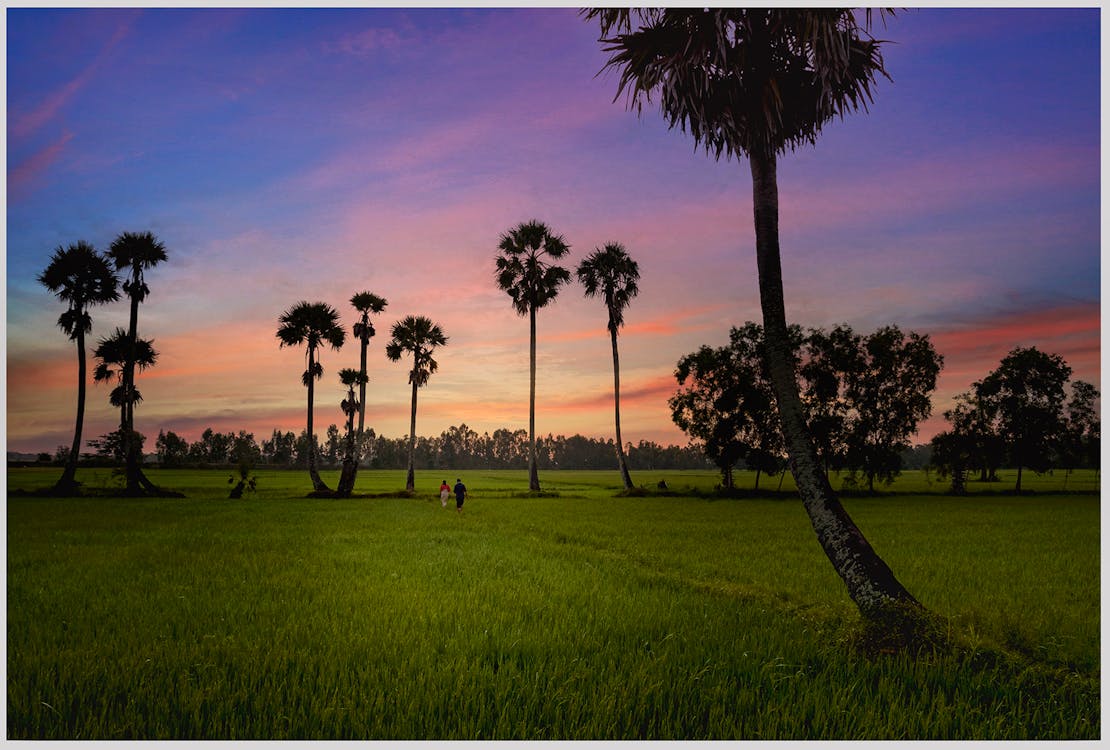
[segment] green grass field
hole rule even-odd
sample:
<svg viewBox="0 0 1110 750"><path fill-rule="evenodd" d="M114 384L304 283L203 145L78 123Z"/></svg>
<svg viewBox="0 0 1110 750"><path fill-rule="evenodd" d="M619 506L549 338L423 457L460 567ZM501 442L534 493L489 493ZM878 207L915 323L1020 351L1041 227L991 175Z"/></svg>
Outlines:
<svg viewBox="0 0 1110 750"><path fill-rule="evenodd" d="M782 496L715 499L713 472L638 472L633 479L650 487L664 477L675 496L619 497L617 472L541 472L549 497L525 497L526 472L465 472L471 495L461 516L433 498L444 475L418 471L416 498L307 499L308 473L261 471L258 493L228 501L228 472L151 470L155 483L187 493L186 499L8 497L8 738L405 739L1090 739L1100 737L1099 498L1095 474L1057 475L1022 479L1037 494L1009 496L1010 476L978 497L948 498L937 480L910 472L885 495L844 499L849 512L910 591L949 623L954 647L941 653L868 656L857 647L859 616L814 536L799 501ZM361 472L357 492L382 493L404 486L403 472ZM49 486L60 470L12 469L8 490ZM91 488L113 486L109 472L85 470L78 476ZM774 491L779 480L764 478L760 487Z"/></svg>

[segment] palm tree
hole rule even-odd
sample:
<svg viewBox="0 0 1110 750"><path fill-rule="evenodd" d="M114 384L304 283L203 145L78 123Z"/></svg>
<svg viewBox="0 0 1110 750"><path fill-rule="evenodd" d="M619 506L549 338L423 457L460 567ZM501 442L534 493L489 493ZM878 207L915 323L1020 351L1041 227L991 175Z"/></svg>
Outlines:
<svg viewBox="0 0 1110 750"><path fill-rule="evenodd" d="M336 492L336 497L349 497L352 493L356 477L359 457L357 448L361 445L360 434L355 432L354 417L356 413L360 413L361 401L355 396L354 387L358 384L364 392L367 377L364 370L355 370L351 368L344 368L339 371L340 382L348 388L346 397L340 404L346 418L346 433L341 474ZM363 367L365 367L365 348L364 348Z"/></svg>
<svg viewBox="0 0 1110 750"><path fill-rule="evenodd" d="M126 458L127 494L138 494L141 487L153 492L157 490L141 471L138 452L138 443L131 438L134 427L133 409L135 400L131 393L135 387L134 379L136 360L137 325L138 307L145 299L150 291L145 283L144 272L167 259L164 245L150 232L135 233L125 232L116 237L107 252L114 262L117 271L126 271L130 274L123 284L123 291L130 297L130 310L128 339L131 344L123 365L124 419L120 429Z"/></svg>
<svg viewBox="0 0 1110 750"><path fill-rule="evenodd" d="M360 342L360 370L364 379L360 382L359 401L358 437L361 442L364 426L366 385L368 381L367 370L367 352L369 341L376 333L373 325L369 318L370 313L380 314L388 304L386 299L369 292L361 292L356 294L351 298L350 302L360 314L360 319L353 327L353 334Z"/></svg>
<svg viewBox="0 0 1110 750"><path fill-rule="evenodd" d="M499 246L500 253L496 259L496 279L499 287L511 297L513 307L519 315L528 315L530 323L529 482L531 491L540 491L537 466L535 435L536 326L536 311L545 306L556 297L560 286L570 281L570 271L549 261L559 259L570 251L562 236L553 234L545 224L533 220L517 226L500 237Z"/></svg>
<svg viewBox="0 0 1110 750"><path fill-rule="evenodd" d="M438 366L432 354L436 347L446 345L448 340L441 328L427 317L410 315L394 324L391 331L392 337L385 350L390 361L398 362L406 351L413 355L413 365L408 377L412 387L412 397L409 439L409 460L406 484L406 491L414 492L414 463L415 459L417 398L418 388L426 385L431 375L437 371Z"/></svg>
<svg viewBox="0 0 1110 750"><path fill-rule="evenodd" d="M623 448L620 421L620 376L617 339L619 329L623 324L623 310L638 293L639 270L637 262L630 257L620 243L609 243L602 249L597 249L581 262L577 269L578 280L583 284L586 297L602 296L608 312L608 329L611 336L614 379L615 431L617 459L625 489L630 491L633 487Z"/></svg>
<svg viewBox="0 0 1110 750"><path fill-rule="evenodd" d="M697 144L719 157L748 157L752 179L757 266L769 365L793 474L819 541L865 619L885 625L889 633L921 621L922 607L900 583L848 516L826 478L805 422L790 351L784 305L778 225L777 154L815 140L825 122L868 104L877 75L885 76L879 42L870 36L871 14L860 24L855 11L844 9L716 8L712 9L636 9L639 27L633 30L631 9L596 9L583 12L587 18L600 21L601 41L611 56L604 67L620 70L617 98L626 93L638 112L656 97L670 126L689 131Z"/></svg>
<svg viewBox="0 0 1110 750"><path fill-rule="evenodd" d="M110 404L121 410L121 425L126 422L128 412L133 409L134 405L142 401L142 396L137 388L132 388L129 393L124 387L123 379L127 361L131 353L130 338L124 329L117 327L111 337L101 338L93 354L99 361L94 369L94 382L100 383L115 380L117 384L108 397ZM153 347L153 340L139 339L136 343L134 351L134 364L141 371L155 364L158 354Z"/></svg>
<svg viewBox="0 0 1110 750"><path fill-rule="evenodd" d="M317 350L324 343L336 350L340 349L345 340L345 331L339 324L339 313L331 306L322 302L312 303L302 300L281 314L279 320L280 326L276 334L280 341L279 347L306 345L307 366L301 380L307 389L307 434L310 444L308 467L314 490L319 493L331 491L320 477L316 467L317 442L313 429L313 414L314 382L322 377L323 369L317 358Z"/></svg>
<svg viewBox="0 0 1110 750"><path fill-rule="evenodd" d="M80 452L86 394L86 377L87 371L84 336L91 331L92 323L88 310L91 305L105 304L119 299L118 280L107 258L96 251L94 247L82 240L65 248L56 248L46 269L36 279L69 307L58 317L57 324L70 339L76 342L78 361L78 395L74 438L63 474L54 487L54 492L60 494L74 493L78 486L75 477Z"/></svg>

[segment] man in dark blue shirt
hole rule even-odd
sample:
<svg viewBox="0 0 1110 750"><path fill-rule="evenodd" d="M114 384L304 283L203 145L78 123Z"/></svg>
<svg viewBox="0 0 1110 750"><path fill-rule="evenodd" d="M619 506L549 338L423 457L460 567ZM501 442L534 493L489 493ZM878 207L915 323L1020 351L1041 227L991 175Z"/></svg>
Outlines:
<svg viewBox="0 0 1110 750"><path fill-rule="evenodd" d="M467 494L467 490L464 484L457 478L454 488L456 499L457 512L461 513L464 501Z"/></svg>

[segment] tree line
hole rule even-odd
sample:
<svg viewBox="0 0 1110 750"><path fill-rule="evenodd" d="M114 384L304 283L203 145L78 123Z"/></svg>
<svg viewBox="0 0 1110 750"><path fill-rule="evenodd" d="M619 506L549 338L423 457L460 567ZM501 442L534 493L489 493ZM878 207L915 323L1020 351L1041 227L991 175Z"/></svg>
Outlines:
<svg viewBox="0 0 1110 750"><path fill-rule="evenodd" d="M307 469L312 444L305 429L299 433L274 429L270 438L259 441L248 431L219 432L207 427L198 440L191 442L172 431L160 430L149 458L164 468L186 468L256 466L289 469ZM530 446L527 431L502 428L481 434L464 424L451 427L437 436L418 436L416 443L416 462L419 467L438 470L497 469L528 469ZM613 469L614 443L612 439L548 434L537 439L537 454L541 469ZM624 447L631 469L656 470L704 469L712 465L697 446L662 445L647 439ZM408 436L394 438L378 435L369 428L359 452L360 467L374 469L406 469L408 460ZM343 432L333 423L326 430L326 440L319 446L316 461L322 467L334 469L342 466L344 445ZM81 462L108 464L119 461L119 443L116 432L88 442L95 452L82 454ZM58 446L52 461L63 466L69 457L69 446ZM139 434L140 443L145 443L145 437Z"/></svg>

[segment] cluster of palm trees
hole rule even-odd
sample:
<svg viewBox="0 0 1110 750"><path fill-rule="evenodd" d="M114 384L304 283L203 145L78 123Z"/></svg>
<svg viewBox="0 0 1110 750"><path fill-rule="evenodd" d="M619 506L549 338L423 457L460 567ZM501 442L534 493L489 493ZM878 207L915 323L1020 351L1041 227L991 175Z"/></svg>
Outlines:
<svg viewBox="0 0 1110 750"><path fill-rule="evenodd" d="M346 339L346 332L339 322L340 313L328 303L300 301L280 314L277 335L280 347L305 345L306 367L301 380L307 391L307 433L310 444L308 466L314 494L349 497L353 489L364 435L368 345L376 332L369 316L383 312L388 301L370 292L360 292L349 300L361 316L351 331L361 344L360 369L344 368L337 373L348 394L340 404L347 421L341 477L334 493L321 478L317 466L317 444L313 425L314 383L324 375L318 352L325 345L339 351ZM539 491L535 434L536 311L555 299L561 286L572 279L569 271L553 262L570 252L566 241L542 223L530 220L501 235L496 263L496 283L512 297L514 310L530 317L529 489ZM576 270L587 296L600 296L607 306L613 353L617 460L626 489L632 487L620 434L618 330L623 323L623 310L637 293L638 267L620 244L611 243L589 255ZM406 491L415 491L416 424L418 392L439 369L433 352L449 342L441 326L425 316L408 315L394 324L384 354L395 363L407 354L413 358L408 380L412 387Z"/></svg>
<svg viewBox="0 0 1110 750"><path fill-rule="evenodd" d="M496 263L496 280L499 287L508 294L516 313L529 316L530 338L529 450L529 488L536 493L541 490L538 475L535 434L536 338L536 312L555 299L561 286L571 281L571 272L554 262L568 254L570 249L563 237L554 233L542 222L531 220L515 227L501 235ZM609 243L585 257L576 270L587 297L601 296L608 310L608 329L611 335L614 373L615 438L618 465L625 489L633 488L624 453L620 427L618 330L623 324L623 311L638 292L639 266L619 243Z"/></svg>
<svg viewBox="0 0 1110 750"><path fill-rule="evenodd" d="M125 272L121 290L130 299L129 329L117 328L113 335L100 340L94 354L100 360L94 371L96 382L117 381L109 397L110 403L120 409L120 434L126 469L126 493L161 492L142 472L139 440L134 439L134 407L143 398L135 385L135 372L153 365L157 356L152 341L138 338L138 307L151 292L145 282L145 271L167 259L164 245L150 232L124 232L113 241L107 253L101 254L89 243L81 241L55 249L46 268L37 279L68 306L58 319L58 325L76 344L78 360L78 388L77 411L73 443L62 475L52 490L55 494L75 494L80 487L76 479L77 460L80 453L86 395L86 375L85 335L92 330L91 307L117 301L120 297L120 279L116 273Z"/></svg>

